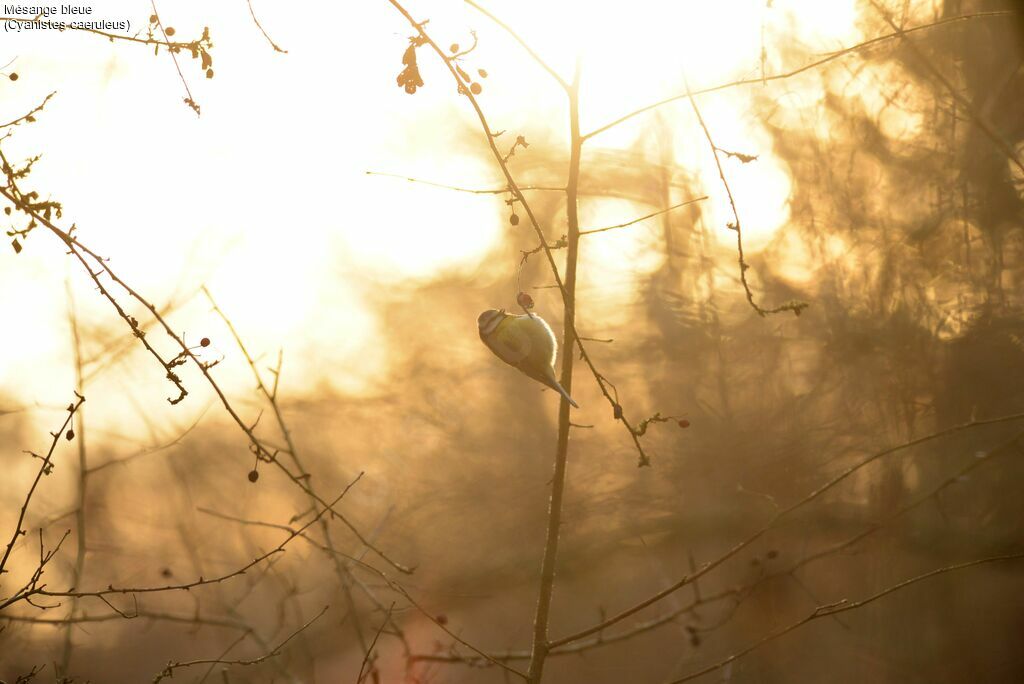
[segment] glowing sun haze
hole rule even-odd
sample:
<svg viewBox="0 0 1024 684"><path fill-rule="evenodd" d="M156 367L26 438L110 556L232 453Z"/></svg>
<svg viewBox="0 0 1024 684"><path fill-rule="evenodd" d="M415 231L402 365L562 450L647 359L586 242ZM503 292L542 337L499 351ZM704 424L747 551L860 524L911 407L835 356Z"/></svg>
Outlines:
<svg viewBox="0 0 1024 684"><path fill-rule="evenodd" d="M169 55L84 34L5 33L0 62L14 58L19 82L3 84L3 118L17 117L53 89L58 94L33 126L21 127L5 146L16 159L43 151L30 185L65 203L65 224L77 223L79 235L156 304L189 301L173 322L193 336L215 329L227 358L218 371L225 380L249 387L248 371L202 297L188 299L205 282L257 354L285 351L291 374L283 382L289 390L324 385L345 391L369 391L389 375L389 350L378 342L382 323L371 303L373 292L478 269L510 228L501 198L453 192L364 173L373 169L468 187L501 187L500 175L488 157L471 111L434 55L419 51L426 86L412 98L394 84L411 29L388 3L256 3L261 22L288 54L273 53L241 4L189 1L160 5L161 19L186 41L210 26L216 77L208 81L187 54L178 58L202 117L182 105L183 88ZM629 3L551 2L489 3L567 78L578 53L583 67L582 128L589 131L643 104L683 92L684 75L695 88L760 75L762 36L769 72L781 67L780 39L829 51L860 39L852 0L778 2L638 2ZM73 385L67 336L65 277L75 284L78 313L92 326L118 324L108 306L75 271L54 239L40 231L29 237L22 255L4 254L0 286L19 295L0 298L0 319L13 322L21 334L7 340L0 372L0 390L27 403L50 401L53 387ZM469 44L476 29L481 45L466 61L489 72L481 100L495 128L558 141L565 138L565 109L557 87L503 31L461 1L408 3L442 41ZM699 100L719 145L761 155L757 165L726 160L753 251L765 245L788 218L789 175L771 152L769 135L751 112L750 89L735 89ZM706 144L685 99L659 111L673 123L676 161L697 174L710 199L701 210L712 233L731 243L728 208ZM658 267L659 259L645 257L655 223L646 222L587 248L586 257L606 276L600 281L631 282ZM610 200L583 207L590 226L625 220L658 209ZM588 149L631 146L650 118L645 114L588 141ZM100 15L133 20L133 29L145 28L149 5L106 0ZM817 91L792 100L815 104ZM519 226L523 248L532 240Z"/></svg>

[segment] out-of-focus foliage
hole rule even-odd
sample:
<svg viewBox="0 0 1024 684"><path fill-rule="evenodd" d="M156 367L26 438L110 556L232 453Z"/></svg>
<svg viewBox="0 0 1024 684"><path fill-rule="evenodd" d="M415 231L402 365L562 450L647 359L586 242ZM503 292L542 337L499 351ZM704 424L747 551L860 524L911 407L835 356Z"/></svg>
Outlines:
<svg viewBox="0 0 1024 684"><path fill-rule="evenodd" d="M753 287L767 301L805 300L812 304L800 317L758 317L738 288L735 250L699 203L624 230L639 234L611 260L596 236L584 238L578 324L581 334L615 341L591 343L592 352L634 416L684 412L690 427L654 423L645 438L654 464L643 469L586 375L575 380L581 427L573 433L552 633L569 633L636 602L726 551L783 509L874 452L962 423L1024 412L1024 171L1024 38L1019 17L973 20L891 41L781 82L751 89L748 113L769 133L754 165L774 159L789 179L788 221L748 258ZM474 320L483 309L511 304L513 268L526 244L514 225L476 270L396 284L364 275L365 303L380 317L379 341L389 360L388 380L355 397L290 378L286 352L279 401L317 492L333 497L360 471L367 473L345 499L344 508L377 545L417 570L402 582L425 609L472 643L500 652L529 644L555 434L553 395L496 363L475 338ZM998 448L1021 424L999 424L951 435L880 459L794 515L698 585L701 596L742 589L630 640L551 660L547 682L662 682L728 655L823 604L862 597L933 568L1022 548L1021 448ZM252 463L243 436L211 406L194 428L166 407L140 354L120 351L125 332L99 319L83 323L85 356L100 361L92 385L102 412L147 425L159 450L102 469L91 476L86 499L89 542L84 586L159 585L229 572L281 542L282 531L241 521L295 525L308 520L309 500L267 469L254 485L245 480ZM454 642L373 575L351 569L359 584L344 587L329 557L299 538L279 557L237 579L186 592L110 600L135 619L123 620L100 602L86 602L71 633L71 675L97 682L146 681L170 659L257 657L329 603L331 610L274 659L230 672L230 681L352 681L389 604L414 653L448 655ZM1024 675L1017 642L1024 603L1019 563L947 574L856 611L816 622L708 677L733 682L1015 681ZM680 164L676 150L705 144L679 108L646 117L631 145L602 148L598 136L584 156L583 212L618 201L641 214L717 190L717 177ZM9 679L61 656L63 626L24 624L23 618L60 621L67 607L20 607L0 616L0 675ZM378 642L380 682L499 682L501 671L422 661L409 664L402 643L385 629ZM558 134L538 131L510 164L524 185L559 185L566 165ZM0 414L0 443L5 463L40 441L19 412ZM66 484L44 493L33 522L59 536L74 503ZM135 455L138 445L88 430L92 392L84 420L91 464ZM993 2L909 3L915 22L1009 7ZM865 36L890 32L885 16L901 23L902 2L857 7ZM565 219L561 194L537 192L533 207L555 240ZM879 525L879 529L852 546L791 571L792 564ZM376 560L334 521L337 549L370 563ZM532 257L521 282L541 289L552 281L541 258ZM677 609L696 596L690 589L636 616L642 621ZM241 383L231 397L255 420L257 396ZM559 310L553 289L531 290L543 315ZM283 445L265 402L257 431ZM226 329L216 330L218 353L239 360ZM21 493L5 484L2 530ZM71 560L48 570L50 586L63 586ZM34 538L27 536L19 571L31 570ZM478 131L466 128L462 144L475 152ZM794 44L791 64L811 58ZM510 209L496 198L495 211L505 221ZM345 592L353 592L357 611L346 611Z"/></svg>

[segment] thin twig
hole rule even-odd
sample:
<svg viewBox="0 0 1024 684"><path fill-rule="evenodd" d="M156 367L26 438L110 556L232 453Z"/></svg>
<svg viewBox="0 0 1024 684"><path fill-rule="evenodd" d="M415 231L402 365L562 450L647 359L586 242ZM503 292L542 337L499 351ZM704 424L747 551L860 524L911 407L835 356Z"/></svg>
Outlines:
<svg viewBox="0 0 1024 684"><path fill-rule="evenodd" d="M636 116L661 106L687 98L747 85L763 85L770 81L785 80L833 61L847 55L899 37L902 35L944 26L970 20L990 18L1009 17L1014 15L1015 11L1002 11L982 12L948 18L877 37L831 53L820 59L793 70L783 73L733 81L672 96L636 109L583 135L584 142Z"/></svg>
<svg viewBox="0 0 1024 684"><path fill-rule="evenodd" d="M520 44L533 60L547 72L562 88L568 92L572 85L564 79L537 54L527 43L523 38L506 23L482 7L472 0L463 0L469 5L486 16L492 21L506 31L516 42Z"/></svg>
<svg viewBox="0 0 1024 684"><path fill-rule="evenodd" d="M414 183L471 194L480 194L493 195L509 193L512 192L507 186L503 188L483 189L469 188L436 182L403 175L368 170L364 174L369 175L387 177L399 179ZM518 187L522 191L541 191L562 192L566 191L564 187L546 186L533 186L526 185Z"/></svg>
<svg viewBox="0 0 1024 684"><path fill-rule="evenodd" d="M257 18L252 5L252 0L246 0L250 14L254 22L257 27L274 50L280 53L287 53L288 51L281 48L273 41Z"/></svg>
<svg viewBox="0 0 1024 684"><path fill-rule="evenodd" d="M656 603L707 574L749 546L777 525L779 521L816 499L868 465L888 455L955 434L959 432L985 426L1024 420L1024 412L991 419L973 421L939 431L880 451L850 466L788 507L779 511L763 526L714 560L707 562L697 571L686 575L676 582L622 611L587 628L552 641L552 648L573 642L599 632Z"/></svg>
<svg viewBox="0 0 1024 684"><path fill-rule="evenodd" d="M752 290L747 279L747 272L749 265L745 259L741 223L734 197L723 169L719 155L720 148L716 146L712 138L710 131L703 118L695 98L690 91L689 82L686 86L692 108L709 145L722 183L727 194L734 220L728 227L736 233L738 260L740 278L748 303L762 317L787 311L791 311L798 317L809 304L793 300L772 308L765 309L755 302Z"/></svg>
<svg viewBox="0 0 1024 684"><path fill-rule="evenodd" d="M773 632L752 643L746 647L710 665L673 680L668 684L681 684L722 668L766 644L787 634L815 620L858 609L895 592L917 583L945 573L953 572L985 564L1024 559L1024 552L1020 552L974 560L939 568L905 580L875 593L863 599L852 601L845 599L829 604L819 606L807 616Z"/></svg>
<svg viewBox="0 0 1024 684"><path fill-rule="evenodd" d="M364 655L357 678L356 684L362 684L365 677L369 675L373 668L367 671L364 676L364 671L367 665L372 663L374 658L372 654L374 648L381 634L391 619L391 615L394 607L394 601L388 609L384 619L381 623L369 646Z"/></svg>
<svg viewBox="0 0 1024 684"><path fill-rule="evenodd" d="M76 401L69 405L66 410L67 414L60 428L55 432L51 433L52 440L45 456L32 455L40 459L41 463L32 484L27 492L19 513L11 539L6 546L4 553L0 560L0 575L5 574L7 564L14 546L20 536L24 535L25 531L22 527L31 500L43 475L48 475L52 470L52 458L58 444L62 437L72 438L73 434L67 432L68 428L72 423L75 414L85 401L85 397L75 392ZM0 604L0 609L10 605L11 601Z"/></svg>
<svg viewBox="0 0 1024 684"><path fill-rule="evenodd" d="M264 654L254 659L242 660L203 659L184 662L168 662L167 666L151 681L156 684L165 678L174 676L174 670L200 665L220 664L224 665L247 666L256 665L276 656L280 655L282 649L293 639L308 628L327 612L329 606L324 606L319 613L289 635L282 641Z"/></svg>
<svg viewBox="0 0 1024 684"><path fill-rule="evenodd" d="M708 199L708 196L705 195L694 199L688 200L640 217L627 222L605 227L593 229L581 230L579 235L590 235L627 227L651 218L665 214L676 209Z"/></svg>
<svg viewBox="0 0 1024 684"><path fill-rule="evenodd" d="M111 584L105 589L86 591L70 590L52 592L41 587L33 592L43 596L56 597L93 597L100 598L112 595L128 595L144 593L158 593L172 591L189 590L197 587L220 583L245 574L249 570L271 557L282 552L290 542L315 523L346 495L351 488L363 477L361 472L329 505L321 508L313 518L296 530L291 531L289 535L273 549L260 555L245 565L233 571L211 578L200 577L190 582L171 585L142 587L115 587Z"/></svg>

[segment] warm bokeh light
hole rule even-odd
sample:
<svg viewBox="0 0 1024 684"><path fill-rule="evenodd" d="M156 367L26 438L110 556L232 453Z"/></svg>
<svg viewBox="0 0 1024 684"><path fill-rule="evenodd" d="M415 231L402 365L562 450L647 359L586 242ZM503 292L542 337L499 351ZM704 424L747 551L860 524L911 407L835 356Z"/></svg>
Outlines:
<svg viewBox="0 0 1024 684"><path fill-rule="evenodd" d="M566 92L509 32L463 0L402 0L443 50L459 53L494 137L488 141L475 111L430 46L413 43L424 85L410 95L396 81L415 30L389 2L236 2L107 0L94 6L101 17L130 19L143 36L152 11L184 41L211 30L211 79L190 55L80 33L4 33L0 43L0 148L14 162L42 154L24 185L64 204L59 220L159 311L207 369L188 362L144 304L111 285L136 335L61 242L43 228L0 248L0 533L20 504L50 438L62 457L32 503L29 535L15 537L19 574L38 560L38 526L53 540L73 528L46 581L61 587L84 562L83 586L152 585L229 571L275 546L324 504L308 494L337 496L361 472L364 476L339 505L350 519L327 516L266 565L212 586L139 598L143 609L176 612L171 624L120 621L129 596L55 606L46 624L0 622L0 680L5 659L74 643L82 670L109 656L127 673L229 647L232 624L191 625L192 615L251 622L232 659L279 642L329 601L329 617L283 649L291 681L350 681L378 627L380 682L501 681L497 666L444 671L457 634L496 650L529 647L556 452L567 458L551 635L567 634L705 566L693 611L678 594L588 638L587 652L550 662L545 682L673 681L830 600L855 600L917 573L1020 542L1016 470L988 471L999 496L961 495L985 476L954 474L956 459L983 464L1013 425L997 416L1024 411L1017 369L1024 367L1021 100L1024 81L1004 15L873 39L989 5L928 0L482 1L568 82L579 63L582 152L578 217L585 234L579 245L574 323L587 349L557 349L559 363L574 359L571 393L580 406L560 415L558 394L480 342L478 312L533 301L561 344L567 310L525 208L512 198L490 142L522 186L557 267L565 273L570 132ZM975 662L950 675L931 662L957 649L1016 652L987 638L1020 618L1012 605L976 617L1003 570L977 570L980 580L961 596L944 587L858 618L736 660L726 680L857 681L972 679ZM78 436L52 432L77 387L86 395ZM866 545L786 569L850 533ZM618 635L673 610L678 612L636 643ZM949 614L980 628L966 647L963 630L932 630ZM3 127L55 91L32 125ZM370 547L376 544L419 569L408 577ZM821 487L865 458L906 441L840 482ZM956 427L938 441L921 435L980 419L989 433ZM268 658L236 681L259 681L278 661ZM69 610L96 620L68 630L57 621ZM389 583L394 580L424 600L422 615ZM817 491L782 525L765 522ZM383 622L394 619L409 642L400 644ZM179 404L171 370L189 392ZM429 650L413 668L403 658Z"/></svg>
<svg viewBox="0 0 1024 684"><path fill-rule="evenodd" d="M197 79L186 55L179 59L204 115L198 120L175 100L181 85L167 57L148 58L85 36L13 36L6 48L26 77L17 94L27 104L51 86L59 92L40 125L19 132L11 147L27 154L44 138L49 146L35 179L63 201L81 231L140 287L158 297L171 297L178 284L206 283L259 350L291 350L301 384L324 382L352 392L387 377L387 354L370 353L379 327L365 290L477 270L501 237L507 210L500 201L363 174L371 169L472 188L501 186L467 108L453 96L444 74L427 54L422 61L432 84L414 99L402 94L383 76L355 70L334 86L311 89L299 74L319 72L323 63L392 59L408 31L383 6L367 12L368 27L356 30L338 8L318 7L319 26L311 26L302 13L263 8L290 53L277 56L229 9L195 3L175 6L171 20L183 34L211 24L218 51L214 81ZM680 93L687 77L695 89L760 74L762 40L769 70L785 61L772 47L784 36L826 50L858 38L853 3L742 3L639 3L630 15L659 14L659 21L625 32L618 8L592 3L519 2L503 16L566 78L577 55L582 58L584 130L607 122L641 103ZM751 91L740 88L699 100L719 147L759 156L751 165L723 156L751 250L762 249L789 218L787 171L772 153L770 138L750 108ZM481 47L467 61L492 73L483 98L497 128L528 121L527 137L565 140L556 89L550 98L523 97L530 90L548 93L547 78L510 39L471 7L451 3L429 8L444 37L469 42L468 29L477 30ZM698 175L701 188L712 197L701 208L704 223L723 246L732 244L731 212L708 147L685 99L658 114L675 130L675 160ZM658 262L645 263L647 222L586 248L600 276L587 286L628 294ZM5 314L22 321L25 332L50 330L54 305L63 299L63 276L50 272L49 284L5 305ZM630 148L651 118L645 114L588 142L588 149ZM642 203L593 202L584 208L589 223L599 226L653 209ZM32 344L28 366L58 368L68 360L66 345ZM32 398L54 378L6 369L6 379ZM30 243L27 258L45 260L51 247L42 235ZM104 5L109 15L136 17L137 7L127 2ZM343 380L325 368L357 360L361 360ZM806 84L799 97L821 98L819 80ZM638 258L622 271L620 251L635 247ZM82 311L103 316L103 302L86 300ZM370 95L387 104L371 108L360 104ZM83 177L104 179L100 186L79 182ZM431 135L418 134L417 121L431 128ZM204 325L202 315L187 322L189 328ZM326 25L344 36L327 40Z"/></svg>

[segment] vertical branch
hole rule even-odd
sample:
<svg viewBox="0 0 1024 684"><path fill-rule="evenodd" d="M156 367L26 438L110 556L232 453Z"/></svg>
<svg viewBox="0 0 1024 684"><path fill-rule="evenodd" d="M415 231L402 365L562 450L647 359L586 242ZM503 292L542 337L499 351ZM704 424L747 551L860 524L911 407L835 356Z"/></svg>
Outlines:
<svg viewBox="0 0 1024 684"><path fill-rule="evenodd" d="M557 556L563 497L566 477L570 423L570 406L564 398L560 402L558 434L546 537L528 676L528 683L535 684L541 681L544 664L550 648L548 640L548 627ZM568 89L571 144L568 181L566 186L567 204L567 247L564 286L565 296L564 302L563 353L560 383L571 394L575 339L575 293L579 238L578 189L582 143L579 127L579 101L580 61L578 57L573 79Z"/></svg>
<svg viewBox="0 0 1024 684"><path fill-rule="evenodd" d="M87 490L88 470L84 421L84 412L80 407L74 418L77 435L78 467L76 489L75 523L76 527L76 555L71 577L70 586L79 587L84 571L87 539L85 510ZM80 333L74 299L69 280L66 284L69 318L74 356L77 392L84 395L85 390ZM79 603L79 596L71 599L68 622L65 628L60 662L57 671L63 676L67 676L72 650L72 631Z"/></svg>

